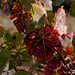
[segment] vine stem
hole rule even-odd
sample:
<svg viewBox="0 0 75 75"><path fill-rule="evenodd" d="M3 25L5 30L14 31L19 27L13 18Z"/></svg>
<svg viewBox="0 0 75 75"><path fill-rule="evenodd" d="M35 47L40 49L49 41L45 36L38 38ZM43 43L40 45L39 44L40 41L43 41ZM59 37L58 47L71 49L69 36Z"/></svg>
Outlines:
<svg viewBox="0 0 75 75"><path fill-rule="evenodd" d="M74 75L70 69L65 62L62 57L56 49L55 50L60 57L62 61L67 68L71 73L72 74Z"/></svg>

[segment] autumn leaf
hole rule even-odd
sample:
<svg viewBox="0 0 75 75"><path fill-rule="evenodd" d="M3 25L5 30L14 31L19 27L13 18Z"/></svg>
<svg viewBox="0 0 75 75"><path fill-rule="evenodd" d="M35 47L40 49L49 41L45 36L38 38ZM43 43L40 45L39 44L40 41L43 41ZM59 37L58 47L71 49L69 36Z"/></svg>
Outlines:
<svg viewBox="0 0 75 75"><path fill-rule="evenodd" d="M63 8L63 6L60 6L62 7L58 9L57 13L55 13L55 22L54 26L55 24L54 29L57 29L60 35L65 34L66 34L67 27L66 24L66 16L65 12Z"/></svg>
<svg viewBox="0 0 75 75"><path fill-rule="evenodd" d="M52 60L47 64L45 68L45 72L44 75L71 75L71 73L69 73L66 67L61 64L62 62L61 63L60 59L56 60Z"/></svg>
<svg viewBox="0 0 75 75"><path fill-rule="evenodd" d="M52 57L54 52L55 52L55 48L56 46L58 50L62 50L61 44L58 38L58 37L57 33L58 35L57 31L53 30L49 25L45 25L47 26L43 27L43 29L37 29L36 27L35 31L33 31L26 35L25 39L24 39L26 46L27 49L29 54L32 55L36 56L37 58L41 58L42 60L49 61L51 57Z"/></svg>
<svg viewBox="0 0 75 75"><path fill-rule="evenodd" d="M68 55L72 55L74 53L73 49L74 50L72 43L71 43L66 47L65 51L67 56Z"/></svg>
<svg viewBox="0 0 75 75"><path fill-rule="evenodd" d="M19 32L24 32L25 29L26 31L28 27L30 22L30 16L29 15L30 13L23 8L23 4L21 2L19 3L15 3L13 8L12 9L10 16L10 19L15 19L13 22Z"/></svg>
<svg viewBox="0 0 75 75"><path fill-rule="evenodd" d="M45 70L45 71L44 75L58 75L60 74L57 74L56 70L58 66L59 67L61 64L60 60L52 60L46 65Z"/></svg>

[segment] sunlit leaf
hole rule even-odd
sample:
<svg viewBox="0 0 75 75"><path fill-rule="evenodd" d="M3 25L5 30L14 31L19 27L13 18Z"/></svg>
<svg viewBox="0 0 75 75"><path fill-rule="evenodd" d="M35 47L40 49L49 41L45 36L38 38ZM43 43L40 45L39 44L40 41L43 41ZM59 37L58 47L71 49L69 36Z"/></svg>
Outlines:
<svg viewBox="0 0 75 75"><path fill-rule="evenodd" d="M58 6L62 4L65 0L54 0L53 3L54 6Z"/></svg>
<svg viewBox="0 0 75 75"><path fill-rule="evenodd" d="M13 22L19 32L24 32L25 29L26 31L28 27L30 22L30 15L29 17L30 13L23 8L23 4L21 3L15 3L13 8L12 9L10 16L10 19L15 19Z"/></svg>
<svg viewBox="0 0 75 75"><path fill-rule="evenodd" d="M57 29L60 35L65 34L66 34L67 26L65 25L66 23L66 16L65 12L63 8L63 6L60 6L62 7L58 9L57 13L55 13L55 24L54 29Z"/></svg>
<svg viewBox="0 0 75 75"><path fill-rule="evenodd" d="M42 5L42 3L43 3L47 10L52 11L52 1L50 0L39 0L39 4Z"/></svg>
<svg viewBox="0 0 75 75"><path fill-rule="evenodd" d="M35 22L35 28L37 25L37 28L43 28L44 26L47 22L45 14L38 20L40 21L36 22L35 20L34 24Z"/></svg>
<svg viewBox="0 0 75 75"><path fill-rule="evenodd" d="M32 4L33 9L34 13L33 18L34 23L35 21L38 22L41 17L42 17L45 13L47 17L46 11L45 8L41 6L36 4Z"/></svg>
<svg viewBox="0 0 75 75"><path fill-rule="evenodd" d="M56 31L52 29L49 25L45 25L47 26L42 28L44 29L37 29L36 27L35 31L30 32L32 33L27 34L24 40L25 40L25 43L29 54L32 55L33 55L46 61L50 61L49 60L53 55L53 54L55 51L55 47L59 48L58 49L58 50L62 50L61 44L57 36L58 36Z"/></svg>

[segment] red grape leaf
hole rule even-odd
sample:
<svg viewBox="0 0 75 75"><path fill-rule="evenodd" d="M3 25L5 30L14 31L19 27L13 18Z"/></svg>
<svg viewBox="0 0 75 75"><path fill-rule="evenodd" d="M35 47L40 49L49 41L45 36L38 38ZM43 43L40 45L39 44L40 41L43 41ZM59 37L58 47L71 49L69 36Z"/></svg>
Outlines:
<svg viewBox="0 0 75 75"><path fill-rule="evenodd" d="M52 60L47 64L45 68L45 72L44 75L56 75L56 71L57 67L59 67L61 64L60 59L58 60L54 60L56 59Z"/></svg>
<svg viewBox="0 0 75 75"><path fill-rule="evenodd" d="M25 40L25 43L29 54L32 55L36 56L37 58L41 58L42 60L49 61L49 60L53 55L53 54L55 51L55 47L57 47L57 49L62 50L61 44L58 38L58 37L57 33L58 35L57 31L53 30L49 25L45 25L47 26L43 27L43 29L37 29L36 27L35 31L30 32L32 33L27 34L24 40Z"/></svg>
<svg viewBox="0 0 75 75"><path fill-rule="evenodd" d="M24 32L24 29L27 30L28 27L30 22L30 16L29 16L30 13L23 8L23 4L20 2L20 3L15 3L13 8L12 8L11 14L10 14L10 19L15 19L13 22L19 32ZM16 19L15 19L16 18Z"/></svg>
<svg viewBox="0 0 75 75"><path fill-rule="evenodd" d="M66 16L65 12L63 8L63 6L59 9L58 10L56 14L55 12L55 24L54 29L57 29L60 35L65 34L66 34L67 26L65 25L66 23Z"/></svg>
<svg viewBox="0 0 75 75"><path fill-rule="evenodd" d="M62 65L61 59L55 60L56 59L52 60L47 64L45 68L45 71L44 75L70 75L72 74L68 73L68 71L66 67Z"/></svg>

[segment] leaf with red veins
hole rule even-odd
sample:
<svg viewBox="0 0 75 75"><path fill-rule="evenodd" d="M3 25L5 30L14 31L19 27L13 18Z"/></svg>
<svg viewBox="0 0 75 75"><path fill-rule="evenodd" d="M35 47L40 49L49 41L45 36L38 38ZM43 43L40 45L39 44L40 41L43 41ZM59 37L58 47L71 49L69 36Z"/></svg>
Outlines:
<svg viewBox="0 0 75 75"><path fill-rule="evenodd" d="M71 75L71 73L69 73L69 72L65 66L63 66L61 61L59 60L61 59L55 60L56 59L52 60L47 64L45 68L45 72L44 75Z"/></svg>
<svg viewBox="0 0 75 75"><path fill-rule="evenodd" d="M42 60L49 61L49 60L53 55L53 54L55 51L55 47L56 47L60 49L58 50L62 50L61 44L58 38L58 36L55 30L53 30L49 25L45 25L47 26L43 27L43 29L37 29L36 27L35 31L30 32L32 33L27 34L24 40L25 40L26 47L28 51L29 54L32 55L36 56L39 60L40 57ZM59 48L59 47L60 47L61 48Z"/></svg>
<svg viewBox="0 0 75 75"><path fill-rule="evenodd" d="M56 75L56 70L59 66L60 68L61 63L60 60L54 60L56 59L52 60L47 64L45 68L45 72L44 75Z"/></svg>
<svg viewBox="0 0 75 75"><path fill-rule="evenodd" d="M55 22L54 26L55 24L54 29L57 29L60 35L65 34L66 34L67 26L65 25L66 23L66 16L65 12L63 8L63 6L61 6L60 10L59 8L56 14L55 12Z"/></svg>
<svg viewBox="0 0 75 75"><path fill-rule="evenodd" d="M10 15L10 19L15 19L13 22L19 32L24 32L24 28L26 31L28 27L30 22L30 13L24 9L23 8L23 4L21 3L15 3L14 7L13 7Z"/></svg>

